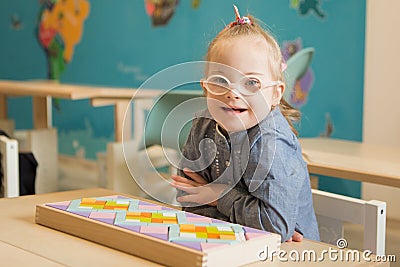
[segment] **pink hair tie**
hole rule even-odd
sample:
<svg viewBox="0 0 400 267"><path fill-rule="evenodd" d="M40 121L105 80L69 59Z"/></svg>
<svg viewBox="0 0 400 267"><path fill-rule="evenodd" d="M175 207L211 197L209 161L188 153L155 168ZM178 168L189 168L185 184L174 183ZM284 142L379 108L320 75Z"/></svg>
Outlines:
<svg viewBox="0 0 400 267"><path fill-rule="evenodd" d="M228 28L230 28L237 25L243 25L245 24L252 25L252 24L251 20L247 17L245 16L241 17L239 13L238 8L237 9L236 5L233 5L236 17L236 20L230 23L227 27Z"/></svg>

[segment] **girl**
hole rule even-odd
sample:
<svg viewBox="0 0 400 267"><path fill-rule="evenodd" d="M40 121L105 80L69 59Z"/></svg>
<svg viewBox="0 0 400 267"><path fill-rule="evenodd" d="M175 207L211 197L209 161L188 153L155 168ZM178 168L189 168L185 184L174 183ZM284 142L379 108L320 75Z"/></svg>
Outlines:
<svg viewBox="0 0 400 267"><path fill-rule="evenodd" d="M179 190L177 199L187 211L280 234L283 241L301 241L302 237L319 240L319 235L313 206L309 175L306 164L303 160L300 145L291 122L299 118L299 112L288 105L282 98L285 87L283 73L284 67L279 46L273 37L259 26L253 17L241 17L235 7L236 19L217 35L210 45L206 57L205 79L201 81L207 100L207 109L196 115L187 141L183 149L182 170L178 175L173 176L172 186Z"/></svg>

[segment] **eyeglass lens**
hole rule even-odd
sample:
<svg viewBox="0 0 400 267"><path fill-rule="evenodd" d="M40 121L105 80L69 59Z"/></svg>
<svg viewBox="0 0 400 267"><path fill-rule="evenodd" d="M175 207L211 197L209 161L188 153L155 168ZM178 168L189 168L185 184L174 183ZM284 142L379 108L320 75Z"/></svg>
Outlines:
<svg viewBox="0 0 400 267"><path fill-rule="evenodd" d="M210 76L207 80L207 84L208 90L212 92L210 93L220 94L224 94L229 90L231 90L231 85L233 85L226 77L219 75L213 75L215 76ZM261 82L257 79L253 77L249 77L245 76L240 80L238 84L235 84L235 89L236 89L241 93L247 95L253 94L260 90L261 86Z"/></svg>

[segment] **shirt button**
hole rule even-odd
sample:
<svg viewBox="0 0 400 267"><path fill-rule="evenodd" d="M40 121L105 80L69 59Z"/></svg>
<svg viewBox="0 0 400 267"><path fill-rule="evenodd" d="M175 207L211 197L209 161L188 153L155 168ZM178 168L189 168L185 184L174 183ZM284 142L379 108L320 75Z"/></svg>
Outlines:
<svg viewBox="0 0 400 267"><path fill-rule="evenodd" d="M230 164L230 161L227 160L225 163L228 168Z"/></svg>

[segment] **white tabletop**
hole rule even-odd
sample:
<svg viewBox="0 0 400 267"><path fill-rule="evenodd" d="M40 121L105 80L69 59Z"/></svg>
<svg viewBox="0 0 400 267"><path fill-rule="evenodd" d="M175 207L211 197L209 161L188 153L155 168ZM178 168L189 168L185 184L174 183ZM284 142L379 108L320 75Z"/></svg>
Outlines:
<svg viewBox="0 0 400 267"><path fill-rule="evenodd" d="M400 187L400 149L391 147L380 146L367 144L360 142L341 140L326 138L301 138L300 142L302 146L304 159L306 160L310 173L324 175L353 180L397 187Z"/></svg>

